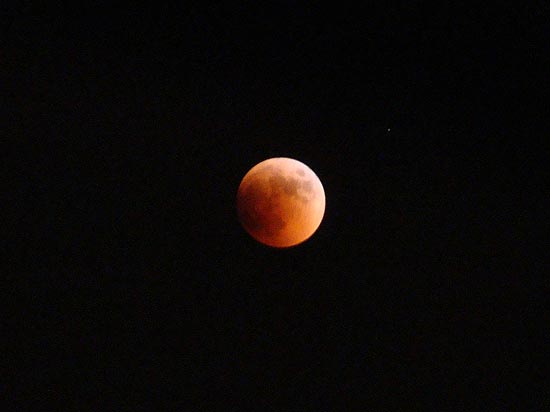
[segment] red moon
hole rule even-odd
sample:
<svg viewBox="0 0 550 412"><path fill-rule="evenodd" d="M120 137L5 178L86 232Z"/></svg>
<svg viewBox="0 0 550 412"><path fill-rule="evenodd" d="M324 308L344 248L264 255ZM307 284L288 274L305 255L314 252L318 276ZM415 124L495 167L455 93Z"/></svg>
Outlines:
<svg viewBox="0 0 550 412"><path fill-rule="evenodd" d="M279 248L291 247L301 243L311 237L318 228L323 218L325 209L325 195L323 187L319 179L309 167L298 161L290 158L280 157L268 159L257 164L243 178L238 189L237 198L237 208L239 219L243 227L254 239L268 246Z"/></svg>

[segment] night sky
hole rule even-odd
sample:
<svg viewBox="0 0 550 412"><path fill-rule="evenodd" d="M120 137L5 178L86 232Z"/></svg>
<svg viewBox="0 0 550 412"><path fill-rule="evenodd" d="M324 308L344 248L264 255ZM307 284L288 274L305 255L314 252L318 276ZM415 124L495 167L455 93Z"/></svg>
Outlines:
<svg viewBox="0 0 550 412"><path fill-rule="evenodd" d="M417 410L544 410L543 389L549 378L542 371L541 300L547 293L534 275L548 269L543 260L528 259L522 250L548 226L541 185L548 154L541 149L550 129L541 127L548 114L548 4L541 1L512 8L468 7L411 2L361 6L306 7L287 2L160 6L148 8L116 8L110 4L41 11L27 5L2 6L1 75L7 110L1 133L17 143L4 154L13 195L6 195L9 263L23 263L22 269L7 272L8 329L13 348L7 357L8 395L18 410L40 410L48 399L59 403L58 411L163 410L196 411L262 411ZM234 201L241 178L257 162L280 155L305 162L321 179L326 193L325 217L314 237L292 249L273 249L257 243L239 226Z"/></svg>

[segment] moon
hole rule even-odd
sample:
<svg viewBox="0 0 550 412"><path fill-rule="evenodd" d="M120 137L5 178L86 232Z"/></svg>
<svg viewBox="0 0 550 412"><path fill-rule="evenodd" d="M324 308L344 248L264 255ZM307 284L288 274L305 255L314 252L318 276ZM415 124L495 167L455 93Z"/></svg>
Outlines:
<svg viewBox="0 0 550 412"><path fill-rule="evenodd" d="M309 239L319 227L324 215L325 207L325 192L320 180L314 172L305 164L297 160L284 157L278 157L265 160L252 167L244 177L239 186L237 194L237 209L239 220L246 231L257 241L269 246L279 248L285 248L295 246Z"/></svg>

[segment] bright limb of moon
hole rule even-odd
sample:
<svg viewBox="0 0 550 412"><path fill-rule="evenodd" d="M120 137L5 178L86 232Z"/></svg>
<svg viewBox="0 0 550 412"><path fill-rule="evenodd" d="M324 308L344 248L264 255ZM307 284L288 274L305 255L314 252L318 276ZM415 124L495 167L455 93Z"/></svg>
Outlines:
<svg viewBox="0 0 550 412"><path fill-rule="evenodd" d="M253 238L262 243L274 247L282 248L294 246L310 238L318 228L323 218L325 209L325 194L324 189L318 177L307 165L294 159L281 157L264 160L253 167L243 178L238 189L237 198L237 208L239 219L243 227Z"/></svg>

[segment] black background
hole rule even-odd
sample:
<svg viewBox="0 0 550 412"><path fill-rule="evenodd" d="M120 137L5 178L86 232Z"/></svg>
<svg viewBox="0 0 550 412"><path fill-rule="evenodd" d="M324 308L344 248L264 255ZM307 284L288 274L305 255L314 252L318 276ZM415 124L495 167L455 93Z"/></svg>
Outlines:
<svg viewBox="0 0 550 412"><path fill-rule="evenodd" d="M548 66L547 30L548 6L542 1L510 8L468 7L411 2L357 6L307 7L287 2L117 8L111 4L42 11L25 5L3 7L2 73L7 110L2 132L16 144L4 153L14 195L6 195L9 263L23 262L22 270L7 271L8 333L14 349L5 359L14 383L6 390L20 410L39 410L49 398L59 402L61 410L274 410L347 410L358 404L364 410L431 409L543 410L542 331L534 326L541 314L544 289L533 274L544 271L542 260L528 259L523 250L548 222L535 216L543 211L543 138ZM295 248L281 250L260 246L241 228L235 213L235 192L242 177L256 163L276 155L295 158L313 168L325 187L327 205L324 220L314 237Z"/></svg>

